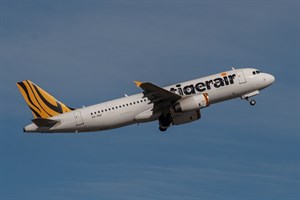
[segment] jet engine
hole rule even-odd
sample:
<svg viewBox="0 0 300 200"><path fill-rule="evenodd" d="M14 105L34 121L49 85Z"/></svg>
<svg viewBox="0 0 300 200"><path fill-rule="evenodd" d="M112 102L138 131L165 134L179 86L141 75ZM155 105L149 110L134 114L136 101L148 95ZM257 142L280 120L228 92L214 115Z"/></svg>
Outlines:
<svg viewBox="0 0 300 200"><path fill-rule="evenodd" d="M179 113L191 111L195 110L209 106L209 97L207 93L202 93L204 94L199 94L191 96L186 97L180 100L173 106L175 113Z"/></svg>
<svg viewBox="0 0 300 200"><path fill-rule="evenodd" d="M178 125L192 122L197 120L201 118L201 114L199 109L197 110L195 110L191 111L178 114L175 114L172 118L172 124L174 125Z"/></svg>

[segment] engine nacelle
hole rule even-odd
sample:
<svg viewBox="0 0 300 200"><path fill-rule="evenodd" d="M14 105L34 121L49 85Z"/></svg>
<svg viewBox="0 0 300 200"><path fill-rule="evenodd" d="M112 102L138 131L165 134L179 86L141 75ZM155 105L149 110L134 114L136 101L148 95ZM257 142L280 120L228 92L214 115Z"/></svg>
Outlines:
<svg viewBox="0 0 300 200"><path fill-rule="evenodd" d="M174 125L178 125L192 122L197 120L201 118L201 115L200 110L194 110L192 111L186 112L178 114L175 114L172 118L172 124Z"/></svg>
<svg viewBox="0 0 300 200"><path fill-rule="evenodd" d="M186 97L182 99L174 105L174 110L176 113L192 111L193 110L195 110L209 106L209 97L207 93L202 93L204 94L199 94L191 96Z"/></svg>

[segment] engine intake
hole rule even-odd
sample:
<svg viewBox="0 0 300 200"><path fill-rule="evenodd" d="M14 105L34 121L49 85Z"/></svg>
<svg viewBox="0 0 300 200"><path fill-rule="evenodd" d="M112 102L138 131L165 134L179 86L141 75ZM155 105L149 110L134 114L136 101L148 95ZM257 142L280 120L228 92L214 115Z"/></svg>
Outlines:
<svg viewBox="0 0 300 200"><path fill-rule="evenodd" d="M204 94L199 94L191 96L186 97L180 100L179 102L175 103L174 107L174 111L177 113L186 112L190 111L195 110L209 106L209 97L207 93L202 93Z"/></svg>

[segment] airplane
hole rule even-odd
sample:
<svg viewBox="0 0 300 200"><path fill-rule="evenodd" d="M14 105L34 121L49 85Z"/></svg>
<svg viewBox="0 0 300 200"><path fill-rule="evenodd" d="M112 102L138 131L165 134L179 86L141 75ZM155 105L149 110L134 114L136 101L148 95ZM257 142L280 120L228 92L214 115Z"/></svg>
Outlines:
<svg viewBox="0 0 300 200"><path fill-rule="evenodd" d="M269 86L275 81L275 77L270 74L264 73L257 69L251 68L244 68L238 69L232 68L232 70L180 83L165 87L160 87L152 83L135 81L136 86L143 90L141 93L105 102L89 106L76 109L69 107L65 104L57 100L51 95L29 80L25 80L16 84L33 114L34 118L31 123L23 128L23 132L52 133L73 133L99 131L117 128L129 125L149 122L157 120L158 122L160 131L166 131L171 125L179 125L189 123L201 119L201 109L205 108L213 104L236 98L240 98L246 100L253 106L257 103L252 97L259 94L259 91Z"/></svg>

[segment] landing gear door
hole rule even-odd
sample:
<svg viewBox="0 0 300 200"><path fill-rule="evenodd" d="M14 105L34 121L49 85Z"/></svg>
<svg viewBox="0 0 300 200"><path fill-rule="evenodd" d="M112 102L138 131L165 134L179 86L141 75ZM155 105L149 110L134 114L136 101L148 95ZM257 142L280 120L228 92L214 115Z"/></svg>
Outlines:
<svg viewBox="0 0 300 200"><path fill-rule="evenodd" d="M244 71L238 70L236 71L239 81L240 84L246 83L247 81L243 72Z"/></svg>
<svg viewBox="0 0 300 200"><path fill-rule="evenodd" d="M74 119L75 117L76 126L78 126L84 124L81 114L81 112L79 111L74 111Z"/></svg>

